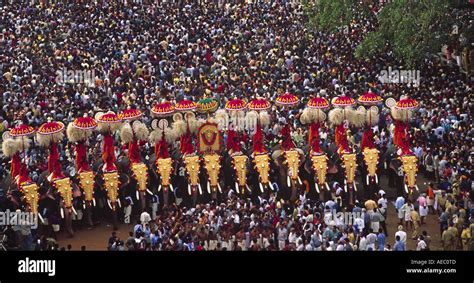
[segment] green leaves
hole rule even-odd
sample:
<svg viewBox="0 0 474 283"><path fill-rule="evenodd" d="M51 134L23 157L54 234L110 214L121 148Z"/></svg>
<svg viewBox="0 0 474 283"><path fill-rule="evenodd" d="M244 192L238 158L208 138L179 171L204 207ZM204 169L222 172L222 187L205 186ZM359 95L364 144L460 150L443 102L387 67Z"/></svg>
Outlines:
<svg viewBox="0 0 474 283"><path fill-rule="evenodd" d="M309 25L319 30L329 32L333 32L340 28L349 24L353 17L352 5L357 1L353 0L316 0L316 2L303 1L304 9L309 21Z"/></svg>

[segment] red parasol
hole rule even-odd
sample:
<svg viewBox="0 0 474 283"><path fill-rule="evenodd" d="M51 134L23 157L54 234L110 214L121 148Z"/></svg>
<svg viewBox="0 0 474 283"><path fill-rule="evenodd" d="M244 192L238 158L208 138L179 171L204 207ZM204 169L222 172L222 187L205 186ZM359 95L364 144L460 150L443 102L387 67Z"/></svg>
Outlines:
<svg viewBox="0 0 474 283"><path fill-rule="evenodd" d="M265 110L269 109L271 106L270 102L263 98L256 98L249 102L247 106L249 110L257 110L255 111Z"/></svg>
<svg viewBox="0 0 474 283"><path fill-rule="evenodd" d="M81 117L74 119L73 124L74 127L81 130L91 130L97 127L97 124L96 120L90 117Z"/></svg>
<svg viewBox="0 0 474 283"><path fill-rule="evenodd" d="M29 136L35 132L35 129L31 126L23 124L14 128L9 132L10 136L15 137Z"/></svg>
<svg viewBox="0 0 474 283"><path fill-rule="evenodd" d="M39 128L38 127L37 133L41 135L50 135L58 133L64 130L65 127L63 123L61 122L53 121L42 124Z"/></svg>
<svg viewBox="0 0 474 283"><path fill-rule="evenodd" d="M347 107L355 105L355 100L352 98L343 95L336 97L332 100L332 104L335 106L340 107Z"/></svg>
<svg viewBox="0 0 474 283"><path fill-rule="evenodd" d="M324 98L322 98L318 96L310 99L307 104L307 107L317 109L325 109L329 107L329 102Z"/></svg>
<svg viewBox="0 0 474 283"><path fill-rule="evenodd" d="M363 105L369 106L374 105L380 104L382 101L382 97L372 92L366 92L358 98L358 102Z"/></svg>
<svg viewBox="0 0 474 283"><path fill-rule="evenodd" d="M299 102L299 100L297 96L293 94L289 93L286 93L281 95L276 98L276 105L281 106L291 107L297 105Z"/></svg>
<svg viewBox="0 0 474 283"><path fill-rule="evenodd" d="M400 100L396 103L396 104L395 108L403 110L409 110L417 108L419 105L419 104L416 100L409 98L405 98Z"/></svg>
<svg viewBox="0 0 474 283"><path fill-rule="evenodd" d="M247 104L244 100L240 99L232 99L227 102L225 106L225 109L229 111L238 111L243 110L246 108Z"/></svg>
<svg viewBox="0 0 474 283"><path fill-rule="evenodd" d="M103 114L98 117L97 118L97 122L102 123L110 124L117 123L121 123L122 121L122 119L116 114L112 112L108 112L104 114Z"/></svg>
<svg viewBox="0 0 474 283"><path fill-rule="evenodd" d="M143 114L140 110L136 109L129 109L122 111L118 116L121 120L125 120L132 121L137 119L143 116Z"/></svg>
<svg viewBox="0 0 474 283"><path fill-rule="evenodd" d="M196 109L197 108L197 104L193 101L189 100L181 100L180 102L176 103L175 108L178 111L192 111Z"/></svg>
<svg viewBox="0 0 474 283"><path fill-rule="evenodd" d="M156 104L151 109L151 113L154 115L158 116L163 117L173 114L175 110L174 105L170 102L167 101Z"/></svg>

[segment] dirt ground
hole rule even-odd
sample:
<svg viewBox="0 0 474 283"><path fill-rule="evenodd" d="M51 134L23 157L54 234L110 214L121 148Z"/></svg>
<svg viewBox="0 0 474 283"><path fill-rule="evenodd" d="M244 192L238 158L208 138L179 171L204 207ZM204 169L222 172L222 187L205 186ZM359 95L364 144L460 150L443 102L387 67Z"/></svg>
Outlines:
<svg viewBox="0 0 474 283"><path fill-rule="evenodd" d="M103 223L89 230L84 228L75 232L74 238L70 238L64 233L58 234L58 242L61 247L65 247L70 243L72 246L72 250L80 250L81 246L86 246L86 250L106 250L108 238L111 236L113 226ZM387 242L388 243L393 246L395 240L394 235L397 230L398 220L394 206L395 194L394 189L389 189L387 183L387 178L384 176L380 178L381 186L387 193L389 201L388 209L387 224L388 233ZM438 216L436 215L429 214L425 220L425 224L421 226L420 232L426 230L432 239L431 244L431 250L441 250L441 236L439 231ZM131 224L120 224L119 228L116 232L118 237L124 241L128 238L128 234L133 228L133 224L136 221L132 221ZM413 231L409 229L407 232L407 250L416 250L416 240L411 240L411 235ZM422 176L417 176L417 182L420 190L424 190L427 180Z"/></svg>

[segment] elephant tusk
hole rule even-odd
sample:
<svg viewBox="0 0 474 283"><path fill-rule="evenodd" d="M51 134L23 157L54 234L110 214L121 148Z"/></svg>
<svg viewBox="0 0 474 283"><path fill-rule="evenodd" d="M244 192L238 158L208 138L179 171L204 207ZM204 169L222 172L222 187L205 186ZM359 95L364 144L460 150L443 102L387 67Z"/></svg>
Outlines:
<svg viewBox="0 0 474 283"><path fill-rule="evenodd" d="M174 192L174 189L172 184L170 182L169 187L172 192Z"/></svg>
<svg viewBox="0 0 474 283"><path fill-rule="evenodd" d="M93 204L93 206L96 206L96 201L94 197L92 200Z"/></svg>
<svg viewBox="0 0 474 283"><path fill-rule="evenodd" d="M245 186L250 193L251 191L249 187L248 184L245 184Z"/></svg>
<svg viewBox="0 0 474 283"><path fill-rule="evenodd" d="M259 183L260 190L263 194L264 191L262 183Z"/></svg>
<svg viewBox="0 0 474 283"><path fill-rule="evenodd" d="M44 223L44 220L40 213L37 213L39 220L40 218L41 223L45 224Z"/></svg>
<svg viewBox="0 0 474 283"><path fill-rule="evenodd" d="M353 184L354 191L357 192L357 189L355 181Z"/></svg>
<svg viewBox="0 0 474 283"><path fill-rule="evenodd" d="M86 204L84 200L83 204L83 208L85 211L86 207Z"/></svg>
<svg viewBox="0 0 474 283"><path fill-rule="evenodd" d="M200 195L202 195L203 194L201 185L199 182L198 186Z"/></svg>
<svg viewBox="0 0 474 283"><path fill-rule="evenodd" d="M61 218L64 218L64 210L61 206L60 212Z"/></svg>
<svg viewBox="0 0 474 283"><path fill-rule="evenodd" d="M379 182L379 175L378 177L376 173L375 176L375 182L378 186Z"/></svg>
<svg viewBox="0 0 474 283"><path fill-rule="evenodd" d="M119 207L121 207L121 202L119 198L118 197L117 202Z"/></svg>
<svg viewBox="0 0 474 283"><path fill-rule="evenodd" d="M319 193L320 193L319 187L317 183L315 183L315 188L318 194Z"/></svg>
<svg viewBox="0 0 474 283"><path fill-rule="evenodd" d="M419 189L417 185L415 185L416 190L419 191Z"/></svg>
<svg viewBox="0 0 474 283"><path fill-rule="evenodd" d="M345 184L344 186L344 190L347 194L347 184Z"/></svg>
<svg viewBox="0 0 474 283"><path fill-rule="evenodd" d="M366 181L367 185L371 184L369 182L369 175L366 176Z"/></svg>
<svg viewBox="0 0 474 283"><path fill-rule="evenodd" d="M275 191L273 184L270 182L268 183L270 188L271 188L272 191Z"/></svg>
<svg viewBox="0 0 474 283"><path fill-rule="evenodd" d="M209 194L211 194L210 185L209 181L208 183L207 181L207 190Z"/></svg>
<svg viewBox="0 0 474 283"><path fill-rule="evenodd" d="M301 179L298 175L298 181L301 186L303 184Z"/></svg>
<svg viewBox="0 0 474 283"><path fill-rule="evenodd" d="M162 186L160 185L159 184L158 191L158 192L161 191Z"/></svg>
<svg viewBox="0 0 474 283"><path fill-rule="evenodd" d="M136 199L139 200L140 198L139 197L139 193L137 189L136 194Z"/></svg>
<svg viewBox="0 0 474 283"><path fill-rule="evenodd" d="M153 195L153 193L148 189L145 190L151 195Z"/></svg>
<svg viewBox="0 0 474 283"><path fill-rule="evenodd" d="M74 214L77 215L77 213L74 207L75 206L71 206L71 208Z"/></svg>
<svg viewBox="0 0 474 283"><path fill-rule="evenodd" d="M235 184L235 188L237 193L240 193L239 186L237 182Z"/></svg>
<svg viewBox="0 0 474 283"><path fill-rule="evenodd" d="M110 209L113 210L111 203L109 199L107 199L107 202Z"/></svg>
<svg viewBox="0 0 474 283"><path fill-rule="evenodd" d="M287 176L287 184L290 189L291 187L291 181L289 176Z"/></svg>
<svg viewBox="0 0 474 283"><path fill-rule="evenodd" d="M219 192L222 193L222 191L219 181L217 184Z"/></svg>
<svg viewBox="0 0 474 283"><path fill-rule="evenodd" d="M188 183L188 194L191 195L191 187Z"/></svg>
<svg viewBox="0 0 474 283"><path fill-rule="evenodd" d="M408 188L406 184L404 185L405 191L408 195L409 193Z"/></svg>

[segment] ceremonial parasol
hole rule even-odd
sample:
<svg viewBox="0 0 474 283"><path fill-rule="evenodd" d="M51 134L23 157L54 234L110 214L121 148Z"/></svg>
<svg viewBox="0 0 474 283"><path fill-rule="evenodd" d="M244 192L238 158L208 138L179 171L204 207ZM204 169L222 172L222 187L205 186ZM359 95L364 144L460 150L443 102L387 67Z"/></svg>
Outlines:
<svg viewBox="0 0 474 283"><path fill-rule="evenodd" d="M97 123L95 119L91 117L86 116L84 117L75 118L72 124L74 128L81 130L92 130L96 128L97 127Z"/></svg>
<svg viewBox="0 0 474 283"><path fill-rule="evenodd" d="M140 110L136 109L127 109L123 111L117 116L122 120L131 121L138 119L143 116L143 114Z"/></svg>
<svg viewBox="0 0 474 283"><path fill-rule="evenodd" d="M193 101L189 100L181 100L180 102L176 103L175 108L178 111L193 111L197 108L197 104Z"/></svg>
<svg viewBox="0 0 474 283"><path fill-rule="evenodd" d="M299 102L299 100L297 96L293 94L289 93L286 93L281 95L276 98L276 105L286 107L291 107L297 105Z"/></svg>
<svg viewBox="0 0 474 283"><path fill-rule="evenodd" d="M337 107L344 107L342 108L349 107L355 105L355 101L354 99L344 95L343 95L335 97L332 101L332 105L336 106Z"/></svg>
<svg viewBox="0 0 474 283"><path fill-rule="evenodd" d="M199 100L197 104L197 108L199 113L206 113L208 114L213 112L217 110L218 106L218 102L215 100L211 98L204 98L200 100Z"/></svg>
<svg viewBox="0 0 474 283"><path fill-rule="evenodd" d="M151 110L152 114L158 116L163 117L168 116L174 113L175 111L175 107L171 102L165 101L154 105L152 109Z"/></svg>
<svg viewBox="0 0 474 283"><path fill-rule="evenodd" d="M20 125L10 130L9 135L13 137L19 137L28 136L32 135L35 131L35 129L31 126L23 124Z"/></svg>
<svg viewBox="0 0 474 283"><path fill-rule="evenodd" d="M360 96L359 95L358 102L361 104L367 106L376 105L381 103L382 101L382 97L372 92L365 92L365 93Z"/></svg>
<svg viewBox="0 0 474 283"><path fill-rule="evenodd" d="M225 109L229 111L236 111L245 110L247 106L247 104L244 100L240 99L232 99L227 102L225 106Z"/></svg>
<svg viewBox="0 0 474 283"><path fill-rule="evenodd" d="M329 107L329 103L326 98L322 98L318 96L319 97L314 97L310 99L307 103L307 107L315 109L326 109Z"/></svg>
<svg viewBox="0 0 474 283"><path fill-rule="evenodd" d="M252 100L247 104L248 109L257 111L266 110L270 108L271 106L270 102L263 98L257 98Z"/></svg>

